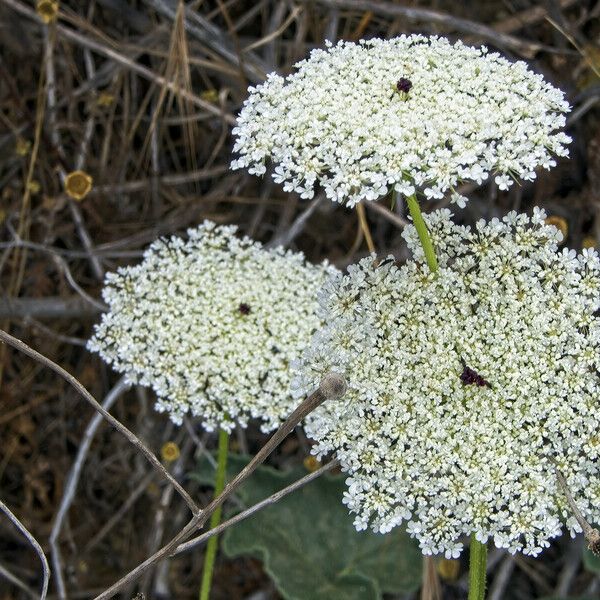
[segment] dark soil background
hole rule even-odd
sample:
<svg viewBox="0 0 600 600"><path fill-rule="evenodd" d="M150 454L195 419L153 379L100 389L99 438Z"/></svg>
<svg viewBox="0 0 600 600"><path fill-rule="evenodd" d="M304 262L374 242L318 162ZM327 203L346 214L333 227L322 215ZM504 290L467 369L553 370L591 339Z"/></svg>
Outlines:
<svg viewBox="0 0 600 600"><path fill-rule="evenodd" d="M493 183L462 189L472 200L457 216L464 223L542 205L566 232L566 245L578 249L597 245L600 227L600 4L591 0L380 1L342 0L210 0L179 3L175 0L73 0L61 2L57 21L46 25L37 17L35 0L0 0L0 326L68 370L101 402L119 378L84 346L100 313L97 304L105 272L138 260L145 246L159 236L185 231L203 220L238 224L242 232L265 242L277 241L305 253L314 262L327 257L341 268L369 253L356 211L334 205L320 195L310 202L284 192L270 180L230 171L232 124L250 85L260 82L269 71L284 72L325 40L388 37L407 32L439 34L496 49L512 59L523 59L565 91L572 106L567 129L572 138L571 157L530 183L500 193ZM92 598L141 561L180 528L187 518L186 506L124 438L103 422L91 443L74 498L58 538L68 598ZM0 497L50 554L49 537L72 464L94 412L69 385L46 367L0 344ZM599 597L599 578L582 563L581 541L562 537L538 560L491 552L489 598ZM122 394L110 411L159 455L165 442L176 441L182 455L168 466L202 504L210 498L210 490L184 479L205 447L215 448L216 439L191 423L180 429L153 411L152 393L137 387ZM0 512L0 600L39 597L40 562L26 541ZM201 549L160 564L120 597L197 598L203 554ZM213 600L271 600L280 597L257 560L218 558L213 589ZM365 205L367 220L377 253L407 257L401 236L405 209L386 200ZM442 598L466 598L466 557L456 571L441 564L427 576L441 579ZM301 465L307 454L307 441L297 433L268 462L275 466ZM80 168L94 179L90 193L78 202L65 193L65 176ZM254 425L234 436L236 448L255 452L266 439ZM50 597L58 597L55 579L51 580Z"/></svg>

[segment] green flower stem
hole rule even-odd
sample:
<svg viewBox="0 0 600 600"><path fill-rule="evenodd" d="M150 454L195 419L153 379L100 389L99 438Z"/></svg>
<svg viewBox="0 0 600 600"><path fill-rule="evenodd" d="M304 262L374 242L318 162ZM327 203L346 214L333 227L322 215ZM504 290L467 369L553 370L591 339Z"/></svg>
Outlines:
<svg viewBox="0 0 600 600"><path fill-rule="evenodd" d="M213 536L208 541L204 562L202 579L199 596L199 600L209 600L214 566L218 545L218 536ZM219 430L218 445L217 467L215 479L214 494L215 498L219 496L225 487L226 470L228 453L229 434L223 430ZM222 506L219 506L212 514L210 520L210 529L212 529L220 524L222 511Z"/></svg>
<svg viewBox="0 0 600 600"><path fill-rule="evenodd" d="M487 552L487 546L476 540L475 536L473 533L471 537L470 550L469 585L468 600L485 600L486 574Z"/></svg>
<svg viewBox="0 0 600 600"><path fill-rule="evenodd" d="M438 269L438 264L434 248L425 223L423 219L415 193L413 195L406 198L409 210L411 216L425 254L426 261L431 271L435 273Z"/></svg>

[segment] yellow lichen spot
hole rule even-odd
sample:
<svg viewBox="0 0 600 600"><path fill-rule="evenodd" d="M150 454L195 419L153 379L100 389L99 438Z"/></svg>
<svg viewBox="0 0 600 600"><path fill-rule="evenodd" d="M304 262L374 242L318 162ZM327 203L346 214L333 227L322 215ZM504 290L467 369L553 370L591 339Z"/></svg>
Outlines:
<svg viewBox="0 0 600 600"><path fill-rule="evenodd" d="M201 99L211 103L217 103L219 96L219 92L215 89L204 90L200 95Z"/></svg>
<svg viewBox="0 0 600 600"><path fill-rule="evenodd" d="M563 237L563 241L566 240L568 233L568 224L565 218L558 215L552 215L547 217L545 221L547 225L551 225L555 227L562 233Z"/></svg>
<svg viewBox="0 0 600 600"><path fill-rule="evenodd" d="M161 449L161 455L162 459L166 462L172 462L178 459L180 455L180 450L178 446L175 442L169 441L164 444Z"/></svg>
<svg viewBox="0 0 600 600"><path fill-rule="evenodd" d="M100 93L97 99L97 105L100 107L107 107L111 105L114 101L115 99L114 95L111 94L107 92L104 92Z"/></svg>
<svg viewBox="0 0 600 600"><path fill-rule="evenodd" d="M456 581L460 570L460 561L451 559L442 558L437 564L437 569L439 574L441 578L447 581Z"/></svg>
<svg viewBox="0 0 600 600"><path fill-rule="evenodd" d="M585 236L582 242L582 246L584 249L587 248L596 248L597 246L597 241L595 237L593 236Z"/></svg>
<svg viewBox="0 0 600 600"><path fill-rule="evenodd" d="M321 467L321 462L313 456L309 455L304 459L303 464L306 469L310 472L314 472L315 471Z"/></svg>
<svg viewBox="0 0 600 600"><path fill-rule="evenodd" d="M93 181L92 177L85 172L80 170L76 170L68 174L65 179L65 190L68 196L75 200L79 201L86 197L92 188Z"/></svg>
<svg viewBox="0 0 600 600"><path fill-rule="evenodd" d="M42 20L46 24L53 22L57 17L59 9L59 4L58 0L37 0L36 10L38 15Z"/></svg>
<svg viewBox="0 0 600 600"><path fill-rule="evenodd" d="M23 157L27 155L30 151L31 147L31 142L22 137L18 137L15 144L15 152L18 156Z"/></svg>
<svg viewBox="0 0 600 600"><path fill-rule="evenodd" d="M40 192L41 187L39 182L35 180L33 180L28 183L27 188L30 193L34 195Z"/></svg>

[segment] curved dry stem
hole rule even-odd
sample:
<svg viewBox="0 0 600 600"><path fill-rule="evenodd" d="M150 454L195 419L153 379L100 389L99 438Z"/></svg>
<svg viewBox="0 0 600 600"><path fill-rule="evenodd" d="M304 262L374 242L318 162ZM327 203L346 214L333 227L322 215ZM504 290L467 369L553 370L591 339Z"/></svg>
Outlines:
<svg viewBox="0 0 600 600"><path fill-rule="evenodd" d="M299 489L327 472L340 465L339 459L335 458L315 471L310 473L261 501L220 524L214 528L178 546L172 554L175 555L189 551L201 545L215 536L219 535L228 528L244 520L263 509L274 504L286 496Z"/></svg>
<svg viewBox="0 0 600 600"><path fill-rule="evenodd" d="M303 401L292 413L261 449L233 480L225 486L223 492L198 514L194 516L182 530L163 547L123 577L100 595L96 596L95 600L106 600L138 578L153 565L164 558L174 553L177 547L193 532L203 526L213 512L224 503L227 498L251 475L307 415L328 399L339 398L345 394L347 387L345 379L340 374L330 373L322 379L318 389Z"/></svg>
<svg viewBox="0 0 600 600"><path fill-rule="evenodd" d="M34 537L4 503L0 499L0 510L5 513L8 518L15 526L26 538L32 546L39 557L42 564L43 578L42 588L40 596L41 600L45 600L47 594L50 572L48 562L40 545Z"/></svg>
<svg viewBox="0 0 600 600"><path fill-rule="evenodd" d="M94 436L102 420L102 414L96 413L90 421L87 427L78 449L77 455L69 473L60 504L53 523L49 539L54 575L59 598L66 600L67 596L65 583L62 574L62 562L58 540L64 519L73 501L82 469ZM129 386L124 375L108 393L102 405L107 412Z"/></svg>
<svg viewBox="0 0 600 600"><path fill-rule="evenodd" d="M182 497L194 515L201 514L200 509L188 493L173 477L164 467L151 450L148 449L138 437L103 408L81 383L73 376L64 369L17 338L0 329L0 340L19 351L36 360L59 375L79 392L81 396L117 430L125 436L147 459L152 465L164 478L168 480Z"/></svg>

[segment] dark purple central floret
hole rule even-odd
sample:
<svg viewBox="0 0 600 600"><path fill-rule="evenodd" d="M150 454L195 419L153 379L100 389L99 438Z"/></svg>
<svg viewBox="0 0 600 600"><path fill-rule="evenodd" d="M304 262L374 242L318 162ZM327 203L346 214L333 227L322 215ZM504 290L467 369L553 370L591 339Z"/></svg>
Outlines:
<svg viewBox="0 0 600 600"><path fill-rule="evenodd" d="M246 315L250 314L251 310L251 308L248 304L244 303L240 303L238 309L238 310L242 315Z"/></svg>
<svg viewBox="0 0 600 600"><path fill-rule="evenodd" d="M476 371L465 365L463 365L463 371L460 377L461 381L466 385L472 385L474 384L481 387L487 386L490 387L490 384L480 375Z"/></svg>
<svg viewBox="0 0 600 600"><path fill-rule="evenodd" d="M408 93L412 87L412 83L409 79L402 77L396 82L396 87L399 92Z"/></svg>

